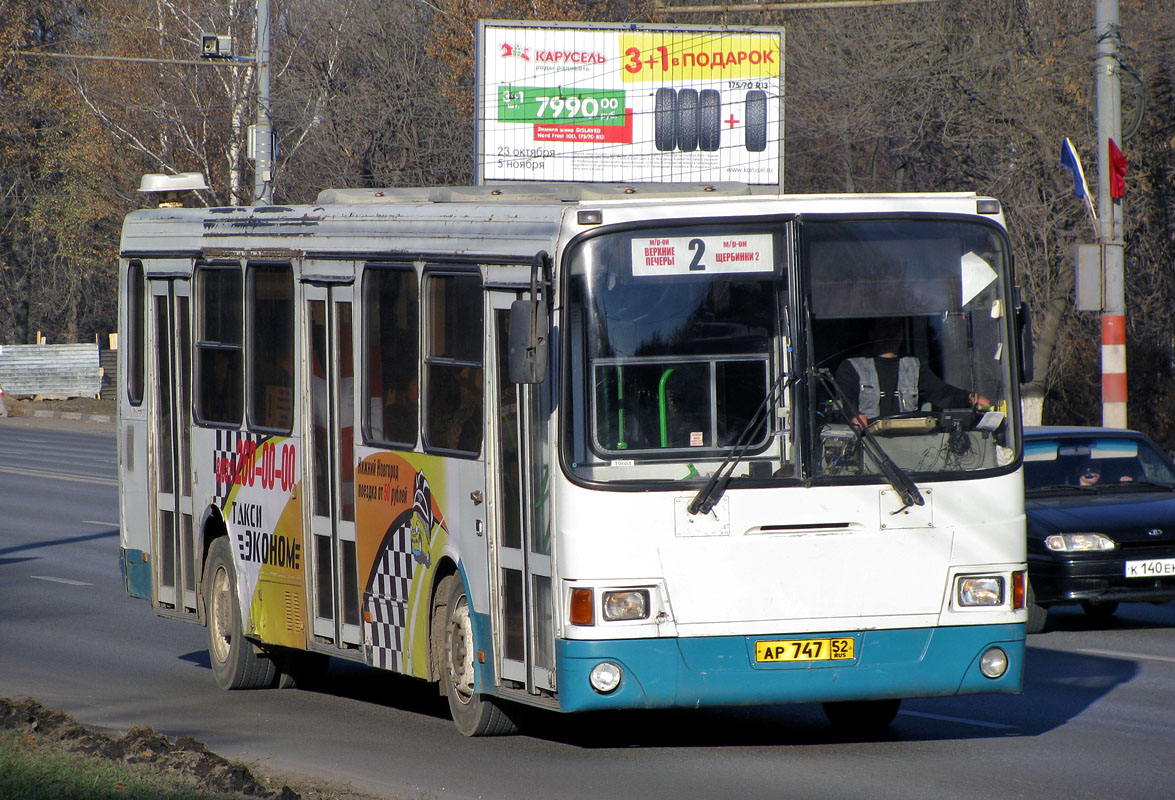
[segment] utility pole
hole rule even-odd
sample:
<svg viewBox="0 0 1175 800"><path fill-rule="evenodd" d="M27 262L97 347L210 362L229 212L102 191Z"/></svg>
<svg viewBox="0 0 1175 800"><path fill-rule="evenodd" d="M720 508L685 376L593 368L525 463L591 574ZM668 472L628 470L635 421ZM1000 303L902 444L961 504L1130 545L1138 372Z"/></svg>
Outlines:
<svg viewBox="0 0 1175 800"><path fill-rule="evenodd" d="M1121 103L1118 52L1121 32L1118 0L1095 0L1096 69L1099 237L1101 241L1103 288L1101 365L1102 371L1102 424L1107 427L1125 428L1127 424L1126 323L1125 315L1123 214L1121 200L1111 197L1111 162L1109 139L1121 143Z"/></svg>
<svg viewBox="0 0 1175 800"><path fill-rule="evenodd" d="M256 72L257 107L257 121L253 127L251 141L255 171L254 190L254 205L272 205L273 134L270 116L270 37L269 0L256 0L255 64Z"/></svg>

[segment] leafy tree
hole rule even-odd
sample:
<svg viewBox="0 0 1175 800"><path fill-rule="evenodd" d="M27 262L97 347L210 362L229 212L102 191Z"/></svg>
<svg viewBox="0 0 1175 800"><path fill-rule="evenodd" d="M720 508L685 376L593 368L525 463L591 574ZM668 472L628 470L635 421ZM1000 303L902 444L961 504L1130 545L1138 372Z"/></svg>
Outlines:
<svg viewBox="0 0 1175 800"><path fill-rule="evenodd" d="M113 263L108 244L118 236L106 189L109 182L110 145L103 131L81 106L77 96L63 79L59 65L47 65L13 55L12 50L25 50L55 44L70 30L82 12L72 4L45 1L28 4L3 0L0 4L1 33L5 57L0 63L0 184L3 188L0 216L6 221L0 234L0 330L7 342L32 342L39 332L53 340L76 341L114 330Z"/></svg>

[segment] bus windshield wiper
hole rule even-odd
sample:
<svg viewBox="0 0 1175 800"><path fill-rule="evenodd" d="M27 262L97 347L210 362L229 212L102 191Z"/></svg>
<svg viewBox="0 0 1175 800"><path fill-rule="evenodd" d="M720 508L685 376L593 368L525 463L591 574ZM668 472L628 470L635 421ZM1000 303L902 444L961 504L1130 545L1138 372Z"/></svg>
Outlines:
<svg viewBox="0 0 1175 800"><path fill-rule="evenodd" d="M897 514L914 505L923 506L925 501L915 483L901 467L897 465L866 426L857 425L854 419L855 412L850 410L850 405L842 390L826 367L814 370L814 374L831 397L833 405L848 424L867 453L879 466L883 474L902 500L903 506L893 513Z"/></svg>
<svg viewBox="0 0 1175 800"><path fill-rule="evenodd" d="M759 407L740 433L733 448L688 505L687 510L691 515L708 514L720 499L730 481L734 469L746 454L753 440L755 430L784 391L794 383L795 375L789 376L785 370L776 378Z"/></svg>

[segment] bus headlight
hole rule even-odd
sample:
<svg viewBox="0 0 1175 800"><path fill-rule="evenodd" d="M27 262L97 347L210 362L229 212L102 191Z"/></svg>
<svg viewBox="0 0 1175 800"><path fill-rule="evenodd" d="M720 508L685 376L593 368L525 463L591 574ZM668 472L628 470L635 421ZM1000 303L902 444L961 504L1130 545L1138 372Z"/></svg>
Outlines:
<svg viewBox="0 0 1175 800"><path fill-rule="evenodd" d="M593 667L589 675L589 681L593 689L599 693L606 694L613 692L619 685L622 675L620 666L612 662L602 662Z"/></svg>
<svg viewBox="0 0 1175 800"><path fill-rule="evenodd" d="M1004 580L1002 576L959 576L957 584L957 599L960 607L988 606L998 606L1003 604L1004 590Z"/></svg>
<svg viewBox="0 0 1175 800"><path fill-rule="evenodd" d="M603 596L603 617L606 621L647 619L649 615L649 592L645 589L637 590L620 590L604 591Z"/></svg>
<svg viewBox="0 0 1175 800"><path fill-rule="evenodd" d="M1001 677L1006 671L1008 667L1008 658L1006 652L999 647L993 646L987 649L981 656L979 665L981 673L987 678L994 679Z"/></svg>

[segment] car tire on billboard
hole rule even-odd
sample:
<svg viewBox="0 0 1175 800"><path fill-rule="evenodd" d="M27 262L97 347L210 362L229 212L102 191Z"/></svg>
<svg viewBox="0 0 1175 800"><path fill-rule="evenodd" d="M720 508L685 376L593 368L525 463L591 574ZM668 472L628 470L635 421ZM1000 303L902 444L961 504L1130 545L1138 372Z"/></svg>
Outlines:
<svg viewBox="0 0 1175 800"><path fill-rule="evenodd" d="M697 148L698 140L698 91L694 89L681 89L678 96L677 146L683 152L692 152Z"/></svg>
<svg viewBox="0 0 1175 800"><path fill-rule="evenodd" d="M767 125L766 112L767 102L766 93L761 90L752 90L747 92L745 114L745 145L747 150L751 152L762 152L766 149L767 137Z"/></svg>
<svg viewBox="0 0 1175 800"><path fill-rule="evenodd" d="M677 96L675 90L668 88L661 88L656 91L655 98L655 146L658 151L671 151L676 148L677 136Z"/></svg>
<svg viewBox="0 0 1175 800"><path fill-rule="evenodd" d="M706 151L718 151L720 144L721 133L720 122L720 96L718 90L702 90L699 94L699 124L698 143L701 150Z"/></svg>

